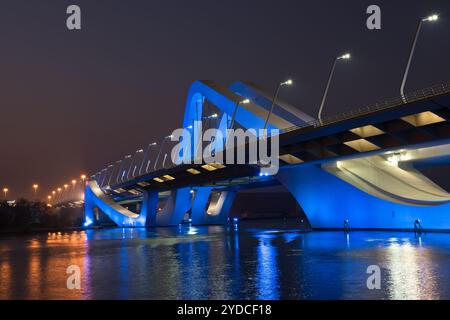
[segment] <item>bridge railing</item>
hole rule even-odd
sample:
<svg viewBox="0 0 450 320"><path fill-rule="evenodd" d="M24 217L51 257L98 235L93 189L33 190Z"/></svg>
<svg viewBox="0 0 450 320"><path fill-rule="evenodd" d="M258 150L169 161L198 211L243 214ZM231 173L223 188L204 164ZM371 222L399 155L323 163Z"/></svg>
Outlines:
<svg viewBox="0 0 450 320"><path fill-rule="evenodd" d="M399 96L392 98L386 99L381 102L354 109L330 116L325 117L321 120L315 120L300 126L294 126L283 129L280 133L285 133L308 127L319 127L346 120L376 112L382 110L393 108L402 105L418 101L439 95L450 93L450 83L443 83L445 84L440 84L408 93L403 96Z"/></svg>
<svg viewBox="0 0 450 320"><path fill-rule="evenodd" d="M167 142L165 137L154 149L154 144L147 145L147 149L139 150L135 153L129 155L91 176L91 179L95 179L101 188L106 189L111 187L131 180L143 175L162 169L166 169L176 166L171 160L169 162L171 145ZM280 130L280 134L308 127L315 128L346 120L376 112L376 111L385 110L409 103L450 92L450 83L445 83L422 89L400 96L388 99L381 102L351 110L331 116L327 116L321 120L316 120L300 125L290 127Z"/></svg>

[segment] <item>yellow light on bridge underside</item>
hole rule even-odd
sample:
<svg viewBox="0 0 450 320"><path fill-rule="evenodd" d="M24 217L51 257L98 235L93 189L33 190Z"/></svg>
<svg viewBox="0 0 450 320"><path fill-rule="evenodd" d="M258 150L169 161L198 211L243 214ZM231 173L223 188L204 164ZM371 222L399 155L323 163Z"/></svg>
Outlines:
<svg viewBox="0 0 450 320"><path fill-rule="evenodd" d="M189 168L191 169L187 169L186 171L194 175L198 174L202 173L201 172L193 168Z"/></svg>
<svg viewBox="0 0 450 320"><path fill-rule="evenodd" d="M393 166L398 166L398 163L401 161L405 161L407 158L406 154L398 152L396 153L394 153L388 156L387 159L388 163Z"/></svg>
<svg viewBox="0 0 450 320"><path fill-rule="evenodd" d="M225 167L225 165L218 163L210 163L208 164L202 165L201 167L206 170L209 171L213 171L219 169L221 169Z"/></svg>
<svg viewBox="0 0 450 320"><path fill-rule="evenodd" d="M249 99L245 99L241 101L241 104L246 104L250 103L250 100Z"/></svg>

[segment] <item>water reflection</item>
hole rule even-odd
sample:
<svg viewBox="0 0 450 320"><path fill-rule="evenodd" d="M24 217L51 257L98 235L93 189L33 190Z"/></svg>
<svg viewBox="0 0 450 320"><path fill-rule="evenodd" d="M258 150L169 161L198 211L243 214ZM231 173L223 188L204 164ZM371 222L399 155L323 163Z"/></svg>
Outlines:
<svg viewBox="0 0 450 320"><path fill-rule="evenodd" d="M295 227L269 229L241 224L237 227L204 227L182 226L175 228L147 229L116 229L80 232L59 232L29 236L4 237L0 239L0 299L206 299L428 299L449 298L450 234L429 234L417 239L410 233L353 232L347 235L341 232L325 232L303 233ZM382 271L382 290L368 290L366 286L367 275L366 268L373 264L379 265ZM71 265L79 265L82 273L82 290L69 290L66 286L67 277L66 268Z"/></svg>
<svg viewBox="0 0 450 320"><path fill-rule="evenodd" d="M276 235L266 234L259 235L259 244L257 249L258 253L257 272L257 299L270 299L274 300L279 299L279 289L277 259L277 251L275 246L271 243L274 239Z"/></svg>
<svg viewBox="0 0 450 320"><path fill-rule="evenodd" d="M409 239L401 239L391 238L389 240L390 244L387 248L386 257L386 266L388 273L388 289L390 299L439 299L439 293L436 286L436 270L434 270L433 258L429 256L428 251L423 249L420 240L418 246L414 246Z"/></svg>

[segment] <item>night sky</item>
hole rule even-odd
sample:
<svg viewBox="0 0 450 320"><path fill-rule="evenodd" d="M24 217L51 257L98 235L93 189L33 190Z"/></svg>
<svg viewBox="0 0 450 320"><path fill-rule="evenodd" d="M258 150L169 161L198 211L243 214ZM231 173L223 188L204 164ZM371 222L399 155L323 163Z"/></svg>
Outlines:
<svg viewBox="0 0 450 320"><path fill-rule="evenodd" d="M40 183L43 197L50 190L84 173L92 173L153 141L157 141L181 126L187 89L196 79L212 79L226 83L236 80L250 80L272 91L278 81L291 77L296 85L282 91L281 97L312 116L316 115L332 61L336 55L351 51L352 61L338 64L324 114L329 115L375 102L399 94L400 82L418 19L433 13L441 14L438 22L425 24L421 32L406 88L406 92L450 80L450 1L392 1L333 0L323 1L277 0L233 0L89 1L41 1L0 0L0 129L1 134L0 187L9 186L11 197L32 196L32 183ZM71 4L80 5L82 12L82 31L69 31L66 27L66 7ZM366 7L372 4L380 5L382 12L382 30L371 31L366 28Z"/></svg>

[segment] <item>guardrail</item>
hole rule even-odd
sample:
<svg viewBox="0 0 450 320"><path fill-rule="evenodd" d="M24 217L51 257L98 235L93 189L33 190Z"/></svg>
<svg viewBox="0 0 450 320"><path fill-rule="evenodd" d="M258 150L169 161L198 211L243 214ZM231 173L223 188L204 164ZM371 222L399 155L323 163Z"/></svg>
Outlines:
<svg viewBox="0 0 450 320"><path fill-rule="evenodd" d="M418 101L443 94L450 93L450 83L445 83L414 91L403 96L398 96L394 98L387 99L381 102L351 110L325 118L321 121L317 119L300 126L293 126L280 130L281 134L308 127L315 127L315 128L342 121L369 114L378 111L393 108L402 105Z"/></svg>
<svg viewBox="0 0 450 320"><path fill-rule="evenodd" d="M300 126L293 126L280 130L280 134L290 132L299 129L310 127L316 128L338 122L369 114L377 111L384 110L443 94L450 93L450 83L445 83L426 88L409 93L403 96L398 96L394 98L384 100L383 102L377 103L331 116L325 118L321 120L315 120ZM175 163L167 163L163 162L157 168L159 156L151 161L150 156L146 151L141 163L148 161L155 165L153 170L148 170L148 165L143 174L139 168L139 174L134 174L137 166L133 164L134 158L138 153L127 156L123 159L103 169L96 174L90 177L98 181L100 188L105 188L123 183L136 178L136 177L162 169L168 169L174 167ZM124 167L125 159L130 159L131 163ZM134 168L133 172L130 177L130 171ZM163 150L161 145L160 149L159 154ZM164 158L168 155L166 152ZM142 164L138 166L143 167Z"/></svg>

